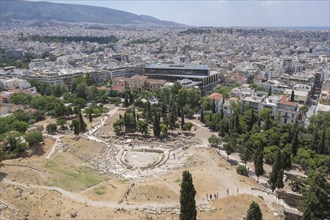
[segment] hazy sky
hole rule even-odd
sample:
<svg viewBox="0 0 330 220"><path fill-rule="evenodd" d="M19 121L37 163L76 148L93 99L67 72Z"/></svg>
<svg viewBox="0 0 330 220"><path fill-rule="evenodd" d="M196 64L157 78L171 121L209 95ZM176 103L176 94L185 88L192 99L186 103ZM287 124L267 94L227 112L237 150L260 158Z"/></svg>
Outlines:
<svg viewBox="0 0 330 220"><path fill-rule="evenodd" d="M183 0L179 1L171 0L164 1L158 0L151 0L147 1L139 0L105 0L101 1L97 0L46 0L48 1L55 2L101 6L121 10L138 14L150 15L163 20L173 21L190 25L205 26L330 26L330 0L283 0L269 1L261 0L257 1L239 0L233 0L221 1L215 0L211 1L207 0Z"/></svg>

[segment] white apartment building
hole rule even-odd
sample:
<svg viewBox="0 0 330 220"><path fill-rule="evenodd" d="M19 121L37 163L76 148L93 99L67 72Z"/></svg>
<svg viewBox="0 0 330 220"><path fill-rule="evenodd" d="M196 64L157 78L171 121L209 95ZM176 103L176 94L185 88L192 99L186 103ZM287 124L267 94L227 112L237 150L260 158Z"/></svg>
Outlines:
<svg viewBox="0 0 330 220"><path fill-rule="evenodd" d="M283 95L280 99L278 103L278 107L277 110L280 116L280 121L283 123L294 123L297 118L299 114L299 108L297 103L289 101L289 100L288 96Z"/></svg>

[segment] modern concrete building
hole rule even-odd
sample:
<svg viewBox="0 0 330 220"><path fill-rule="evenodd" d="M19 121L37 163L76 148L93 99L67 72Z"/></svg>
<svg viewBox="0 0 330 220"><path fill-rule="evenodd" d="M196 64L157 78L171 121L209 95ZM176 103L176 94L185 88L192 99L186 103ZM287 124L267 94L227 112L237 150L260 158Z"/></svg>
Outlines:
<svg viewBox="0 0 330 220"><path fill-rule="evenodd" d="M213 87L219 80L220 76L220 72L214 72L209 70L208 65L186 64L150 64L145 67L145 73L149 78L158 79L162 79L170 81L182 80L186 79L190 80L194 83L199 86L202 92L205 92L213 88Z"/></svg>

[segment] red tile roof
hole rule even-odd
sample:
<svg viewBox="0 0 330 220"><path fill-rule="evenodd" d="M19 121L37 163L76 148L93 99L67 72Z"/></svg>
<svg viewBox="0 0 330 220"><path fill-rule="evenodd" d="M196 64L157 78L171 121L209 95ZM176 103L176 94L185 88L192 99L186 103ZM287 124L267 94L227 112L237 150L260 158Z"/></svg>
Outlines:
<svg viewBox="0 0 330 220"><path fill-rule="evenodd" d="M285 105L292 106L296 106L296 103L294 102L289 101L287 96L283 95L280 99L279 102L280 104Z"/></svg>
<svg viewBox="0 0 330 220"><path fill-rule="evenodd" d="M125 88L122 86L118 86L120 85L116 86L112 86L112 90L119 91L123 91Z"/></svg>
<svg viewBox="0 0 330 220"><path fill-rule="evenodd" d="M221 101L219 100L223 99L223 95L219 93L214 93L212 94L207 97L208 99L212 99L213 101L213 99L217 101Z"/></svg>

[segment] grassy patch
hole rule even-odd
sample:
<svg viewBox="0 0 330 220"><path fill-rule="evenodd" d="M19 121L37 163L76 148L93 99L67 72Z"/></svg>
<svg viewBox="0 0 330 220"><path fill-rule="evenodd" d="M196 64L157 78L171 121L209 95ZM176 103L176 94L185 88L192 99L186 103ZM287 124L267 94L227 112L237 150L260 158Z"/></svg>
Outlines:
<svg viewBox="0 0 330 220"><path fill-rule="evenodd" d="M106 193L105 190L107 188L103 187L98 187L94 189L94 193L98 195L102 195Z"/></svg>
<svg viewBox="0 0 330 220"><path fill-rule="evenodd" d="M55 178L53 178L45 183L50 186L54 186L70 191L80 191L97 184L103 181L103 177L93 170L85 166L64 166L56 160L57 158L46 162L45 167L50 170L54 174Z"/></svg>
<svg viewBox="0 0 330 220"><path fill-rule="evenodd" d="M119 179L118 182L124 184L128 183L130 181L127 179Z"/></svg>
<svg viewBox="0 0 330 220"><path fill-rule="evenodd" d="M189 156L185 162L184 167L186 168L193 163L193 158L194 160L193 156Z"/></svg>

